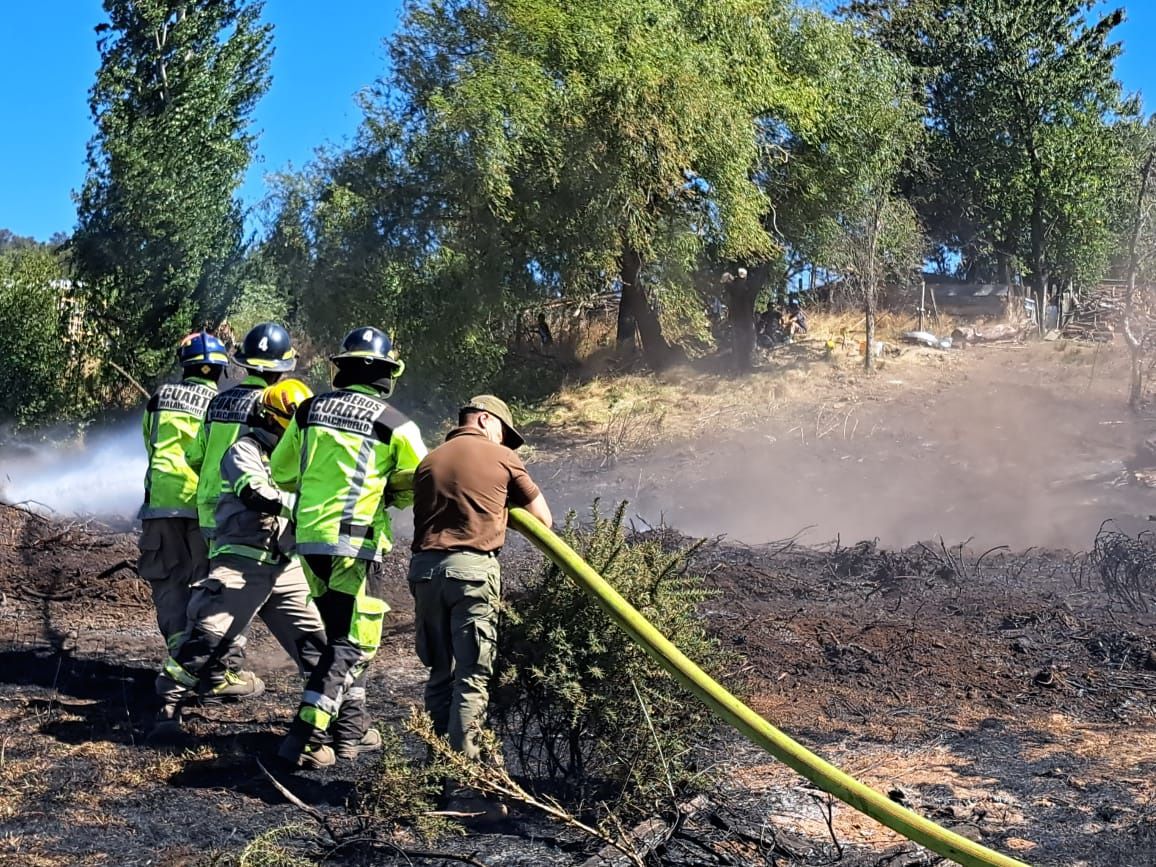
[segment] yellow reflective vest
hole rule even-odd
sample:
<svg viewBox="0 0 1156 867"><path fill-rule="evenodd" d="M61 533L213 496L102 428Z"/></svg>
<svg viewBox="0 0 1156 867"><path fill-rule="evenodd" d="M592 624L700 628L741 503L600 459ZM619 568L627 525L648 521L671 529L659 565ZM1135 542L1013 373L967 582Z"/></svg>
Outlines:
<svg viewBox="0 0 1156 867"><path fill-rule="evenodd" d="M202 430L204 417L211 401L218 392L215 383L199 378L190 377L180 382L161 385L151 397L142 418L142 429L148 462L144 483L145 497L139 516L143 519L178 517L196 518L196 494L201 463L195 444Z"/></svg>
<svg viewBox="0 0 1156 867"><path fill-rule="evenodd" d="M298 552L304 555L317 554L379 561L392 547L392 529L386 506L402 508L412 505L412 492L402 493L389 502L384 494L390 478L397 471L415 469L427 452L417 425L387 403L371 386L352 386L313 397L303 402L271 457L272 477L280 488L298 493L294 513Z"/></svg>

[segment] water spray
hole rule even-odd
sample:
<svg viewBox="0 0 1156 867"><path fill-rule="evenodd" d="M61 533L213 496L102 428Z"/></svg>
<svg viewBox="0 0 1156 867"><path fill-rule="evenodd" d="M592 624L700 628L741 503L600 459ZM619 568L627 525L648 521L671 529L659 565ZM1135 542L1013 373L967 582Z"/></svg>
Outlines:
<svg viewBox="0 0 1156 867"><path fill-rule="evenodd" d="M19 504L41 514L74 517L82 516L125 521L134 519L143 499L143 482L147 463L139 426L132 424L76 439L39 444L19 444L8 447L0 456L0 499L10 504Z"/></svg>

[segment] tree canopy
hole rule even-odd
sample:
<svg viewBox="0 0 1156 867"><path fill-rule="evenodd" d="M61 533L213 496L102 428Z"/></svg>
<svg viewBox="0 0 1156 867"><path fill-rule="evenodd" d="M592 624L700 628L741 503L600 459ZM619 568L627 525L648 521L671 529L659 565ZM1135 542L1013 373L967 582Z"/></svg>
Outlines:
<svg viewBox="0 0 1156 867"><path fill-rule="evenodd" d="M390 71L362 93L363 122L352 144L324 149L303 171L273 176L260 235L247 240L237 189L253 151L252 110L267 89L274 34L257 0L104 0L107 21L96 29L102 62L89 99L96 126L73 237L56 240L55 269L69 275L87 326L67 339L94 343L139 379L158 378L171 366L172 346L187 330L227 318L235 333L264 318L280 318L314 344L332 345L352 326L373 323L391 330L422 399L438 404L495 381L507 360L514 323L524 311L606 295L617 297L619 354L638 352L655 369L723 342L740 370L754 359L756 299L778 294L803 269L829 274L865 307L869 344L874 297L881 286L910 281L929 259L963 277L1023 285L1042 296L1093 285L1113 268L1122 272L1131 235L1142 250L1150 234L1135 232L1136 180L1145 154L1138 104L1116 80L1116 29L1125 14L1089 0L852 0L834 15L782 0L415 0L388 44ZM706 318L711 297L727 301L729 342ZM7 232L0 248L30 246Z"/></svg>
<svg viewBox="0 0 1156 867"><path fill-rule="evenodd" d="M1123 19L1123 8L1092 16L1099 5L1092 0L1028 0L1014 4L990 0L854 0L847 9L890 50L906 59L915 71L913 82L924 103L928 135L925 165L911 171L909 195L937 242L962 254L965 272L1009 282L1014 271L1021 270L1036 293L1070 282L1087 285L1102 276L1118 237L1131 156L1119 131L1136 117L1136 100L1125 99L1113 70L1121 47L1112 41L1113 31Z"/></svg>
<svg viewBox="0 0 1156 867"><path fill-rule="evenodd" d="M144 378L159 375L168 368L173 346L182 334L221 314L235 289L237 266L244 253L241 207L235 194L253 151L250 113L270 82L271 27L260 22L261 3L244 0L104 0L107 21L96 28L102 62L90 95L90 109L98 130L89 145L87 178L78 200L78 225L71 246L89 317L121 364Z"/></svg>

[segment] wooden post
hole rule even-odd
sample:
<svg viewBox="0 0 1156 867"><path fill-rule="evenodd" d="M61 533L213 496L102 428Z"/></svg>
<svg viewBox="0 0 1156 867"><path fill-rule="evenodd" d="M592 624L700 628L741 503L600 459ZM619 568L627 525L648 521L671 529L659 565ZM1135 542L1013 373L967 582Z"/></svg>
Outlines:
<svg viewBox="0 0 1156 867"><path fill-rule="evenodd" d="M921 299L919 309L919 325L918 330L923 332L924 328L926 297L926 283L925 279L921 279Z"/></svg>

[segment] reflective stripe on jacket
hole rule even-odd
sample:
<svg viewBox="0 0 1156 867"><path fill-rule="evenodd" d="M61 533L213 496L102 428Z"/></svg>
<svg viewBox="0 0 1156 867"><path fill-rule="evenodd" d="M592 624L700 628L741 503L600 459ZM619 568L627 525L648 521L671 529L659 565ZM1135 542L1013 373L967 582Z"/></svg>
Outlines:
<svg viewBox="0 0 1156 867"><path fill-rule="evenodd" d="M215 512L221 488L220 465L226 451L241 436L251 431L254 412L266 383L259 376L248 376L240 384L221 393L210 403L205 418L204 428L194 447L194 453L199 453L203 468L196 494L197 515L203 535L210 540L215 537Z"/></svg>
<svg viewBox="0 0 1156 867"><path fill-rule="evenodd" d="M201 464L194 445L202 427L207 408L216 393L215 383L198 378L190 378L180 382L162 385L150 398L142 420L142 427L148 463L144 481L145 497L139 516L143 519L174 517L196 518L195 498Z"/></svg>
<svg viewBox="0 0 1156 867"><path fill-rule="evenodd" d="M211 555L233 554L268 563L285 562L294 551L292 531L289 518L296 496L277 489L272 483L269 467L269 455L275 443L275 437L266 431L258 429L240 437L226 452L220 464L221 489L215 513L216 534L212 547Z"/></svg>
<svg viewBox="0 0 1156 867"><path fill-rule="evenodd" d="M416 425L367 386L353 386L317 396L303 402L271 457L272 478L279 487L298 492L294 514L298 553L378 560L392 548L391 523L385 506L403 508L412 504L412 491L397 495L390 503L384 502L385 487L394 471L415 469L427 452Z"/></svg>

